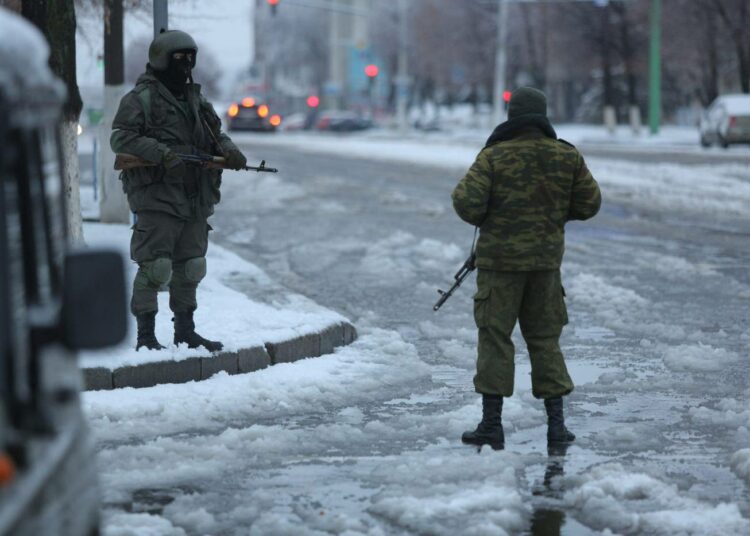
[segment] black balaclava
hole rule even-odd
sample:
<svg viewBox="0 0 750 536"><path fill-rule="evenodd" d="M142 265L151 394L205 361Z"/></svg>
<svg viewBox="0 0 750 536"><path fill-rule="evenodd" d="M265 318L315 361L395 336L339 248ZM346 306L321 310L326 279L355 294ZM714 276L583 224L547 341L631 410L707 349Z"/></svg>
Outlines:
<svg viewBox="0 0 750 536"><path fill-rule="evenodd" d="M177 60L170 54L168 66L166 70L162 71L154 71L157 77L173 94L178 95L183 93L186 85L188 82L192 83L192 69L195 65L196 61L196 51L192 49L185 49L172 52L173 54L178 52L187 54L181 59ZM187 55L192 53L192 61L188 59Z"/></svg>

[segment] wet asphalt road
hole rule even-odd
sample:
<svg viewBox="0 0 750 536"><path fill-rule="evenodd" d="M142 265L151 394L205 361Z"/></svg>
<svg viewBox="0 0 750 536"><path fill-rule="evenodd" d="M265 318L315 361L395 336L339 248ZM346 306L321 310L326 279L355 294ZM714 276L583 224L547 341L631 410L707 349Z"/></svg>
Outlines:
<svg viewBox="0 0 750 536"><path fill-rule="evenodd" d="M535 509L530 530L532 534L547 534L561 527L562 534L587 534L591 532L560 499L563 490L549 484L557 474L574 475L604 461L617 461L633 469L657 473L690 496L714 504L722 501L737 502L746 517L750 514L750 499L746 486L728 469L728 459L739 447L731 429L693 422L689 408L714 405L750 388L750 375L740 361L708 376L665 370L662 358L664 351L694 340L744 354L747 343L743 340L750 318L746 292L750 290L748 239L750 220L713 218L704 220L676 212L647 213L630 204L606 199L601 212L593 222L569 224L564 279L572 282L582 272L636 293L647 301L624 304L615 317L574 296L569 297L570 321L562 342L577 389L569 398L569 424L580 439L563 457L558 453L529 462L525 470L526 492ZM472 230L452 213L449 194L464 170L395 164L296 151L265 145L247 152L282 170L277 178L250 174L225 180L223 199L212 222L215 240L263 268L274 280L360 323L394 330L417 348L421 359L433 367L432 379L391 394L394 398L449 387L447 394L418 409L435 415L472 399L472 344L466 334L474 331L471 309L473 275L437 315L432 310L438 287L445 288L471 246ZM524 453L546 454L542 426L513 431L507 437L508 448ZM665 255L708 269L675 274L658 266ZM521 342L518 349L517 386L528 362ZM705 162L697 156L661 156L675 163ZM454 252L439 263L433 258L439 250ZM382 415L385 407L375 401L370 413ZM606 151L590 151L593 157L618 156ZM392 453L413 447L408 444L393 444ZM370 453L353 452L342 455L353 459ZM634 432L626 436L615 433L624 427Z"/></svg>

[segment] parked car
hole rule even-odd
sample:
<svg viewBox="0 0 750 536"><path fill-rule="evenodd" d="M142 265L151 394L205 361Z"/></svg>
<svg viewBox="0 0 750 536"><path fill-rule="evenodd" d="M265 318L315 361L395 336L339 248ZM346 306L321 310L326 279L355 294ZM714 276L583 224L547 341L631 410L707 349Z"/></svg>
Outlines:
<svg viewBox="0 0 750 536"><path fill-rule="evenodd" d="M281 115L271 112L269 105L254 97L245 97L240 100L231 104L227 111L226 122L228 130L242 130L268 132L273 132L281 125L282 121Z"/></svg>
<svg viewBox="0 0 750 536"><path fill-rule="evenodd" d="M99 498L93 440L85 424L79 396L83 380L74 355L76 349L105 347L119 342L125 337L127 312L123 258L115 251L69 250L66 232L62 163L58 130L65 89L47 68L48 47L39 30L4 8L0 8L0 27L8 38L0 42L0 535L29 536L48 534L71 536L99 535Z"/></svg>
<svg viewBox="0 0 750 536"><path fill-rule="evenodd" d="M709 147L713 144L717 144L725 148L732 144L741 143L750 143L750 95L744 94L731 94L718 97L704 112L700 124L700 141L702 146Z"/></svg>
<svg viewBox="0 0 750 536"><path fill-rule="evenodd" d="M319 130L323 130L340 132L349 131L357 131L371 128L372 122L368 119L363 118L354 112L348 111L328 111L320 113L315 124L315 128Z"/></svg>

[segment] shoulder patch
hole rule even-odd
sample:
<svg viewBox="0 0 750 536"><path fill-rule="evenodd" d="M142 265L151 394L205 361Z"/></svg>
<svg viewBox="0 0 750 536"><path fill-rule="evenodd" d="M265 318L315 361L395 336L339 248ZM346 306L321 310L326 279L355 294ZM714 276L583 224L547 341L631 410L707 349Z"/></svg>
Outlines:
<svg viewBox="0 0 750 536"><path fill-rule="evenodd" d="M559 138L556 140L562 143L571 147L575 148L575 146L571 143L561 138Z"/></svg>

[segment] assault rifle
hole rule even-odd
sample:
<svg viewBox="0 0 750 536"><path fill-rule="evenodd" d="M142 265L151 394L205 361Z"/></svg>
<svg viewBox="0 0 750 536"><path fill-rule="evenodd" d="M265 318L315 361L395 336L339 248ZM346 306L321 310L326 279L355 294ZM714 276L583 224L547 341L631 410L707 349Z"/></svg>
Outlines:
<svg viewBox="0 0 750 536"><path fill-rule="evenodd" d="M227 169L224 157L208 155L178 154L176 155L187 164L204 167L223 169ZM159 166L159 163L146 160L134 155L124 153L120 153L116 155L114 166L114 170L126 170L141 167ZM278 173L278 168L265 167L265 160L262 160L259 167L251 166L245 166L241 169L249 171Z"/></svg>
<svg viewBox="0 0 750 536"><path fill-rule="evenodd" d="M469 274L476 268L475 264L476 256L476 240L478 231L478 227L475 227L474 238L472 244L470 256L466 259L461 267L454 276L455 283L453 285L448 291L438 290L440 297L439 299L433 307L433 311L438 311L440 308L460 286Z"/></svg>
<svg viewBox="0 0 750 536"><path fill-rule="evenodd" d="M440 297L436 304L432 307L434 311L438 311L440 307L444 304L459 287L470 273L476 268L475 263L476 255L473 250L471 254L466 260L458 271L454 276L455 283L453 285L448 291L438 290Z"/></svg>

